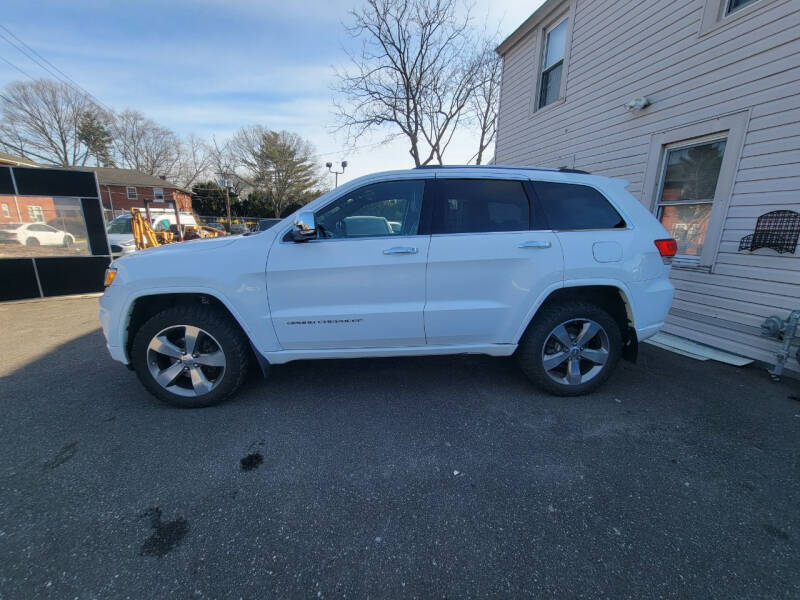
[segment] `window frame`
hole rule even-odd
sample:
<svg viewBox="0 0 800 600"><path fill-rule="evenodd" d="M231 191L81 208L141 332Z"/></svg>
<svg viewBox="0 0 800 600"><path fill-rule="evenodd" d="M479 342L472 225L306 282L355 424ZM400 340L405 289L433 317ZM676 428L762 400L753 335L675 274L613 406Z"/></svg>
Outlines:
<svg viewBox="0 0 800 600"><path fill-rule="evenodd" d="M663 146L658 188L654 200L653 213L661 223L661 209L665 206L674 206L704 204L710 204L712 209L709 219L709 225L705 233L706 241L711 228L716 192L711 199L701 199L681 201L669 201L665 202L661 200L666 180L667 165L670 152L698 147L725 140L726 146L723 156L723 164L727 151L728 135L724 132L690 140L674 142ZM705 250L706 242L704 242L702 252L697 255L676 254L672 263L678 265L697 266L701 261L701 257ZM722 174L722 164L717 177L716 188L720 185Z"/></svg>
<svg viewBox="0 0 800 600"><path fill-rule="evenodd" d="M134 200L134 201L138 200L138 191L136 187L134 186L126 186L126 196L127 200ZM131 191L133 191L133 194L131 194Z"/></svg>
<svg viewBox="0 0 800 600"><path fill-rule="evenodd" d="M532 96L529 103L529 116L533 116L562 104L566 101L566 92L575 17L575 8L577 0L566 0L535 28L536 40L536 77L533 83ZM568 19L565 40L564 57L562 61L562 74L559 89L559 98L541 108L539 105L547 46L547 34L558 26L564 19Z"/></svg>
<svg viewBox="0 0 800 600"><path fill-rule="evenodd" d="M766 9L770 5L772 0L754 0L746 5L730 10L730 6L731 0L704 0L704 5L699 28L698 37L702 37L728 25L744 17Z"/></svg>
<svg viewBox="0 0 800 600"><path fill-rule="evenodd" d="M529 186L530 180L526 178L506 175L502 176L479 176L455 173L447 176L440 175L434 180L435 192L431 208L430 229L430 235L436 236L494 235L515 234L532 231L536 221L535 212L537 204ZM455 232L447 232L439 231L443 224L437 221L437 208L445 203L443 182L448 180L468 180L514 182L519 183L528 201L528 228L524 230L502 231Z"/></svg>
<svg viewBox="0 0 800 600"><path fill-rule="evenodd" d="M649 153L642 194L642 201L657 219L667 151L676 147L685 147L715 139L726 137L726 146L719 174L703 250L699 256L690 260L677 259L673 261L673 268L699 269L712 272L715 265L731 198L736 179L741 152L748 127L751 110L729 113L716 118L673 129L655 133L651 136Z"/></svg>
<svg viewBox="0 0 800 600"><path fill-rule="evenodd" d="M323 238L315 237L302 243L336 242L396 239L406 239L430 234L430 212L432 208L432 197L435 179L426 177L410 177L373 181L349 190L334 197L329 202L312 209L316 223L319 213L348 195L352 195L365 188L373 185L385 183L418 182L423 182L423 195L417 233L412 235L400 234L391 234L376 236L361 236L330 238ZM289 239L292 230L290 227L281 237L282 243L298 243Z"/></svg>
<svg viewBox="0 0 800 600"><path fill-rule="evenodd" d="M9 203L2 203L2 209L3 217L5 218L9 218L10 220L10 208L8 204Z"/></svg>
<svg viewBox="0 0 800 600"><path fill-rule="evenodd" d="M162 187L153 187L153 201L156 202L164 202L165 200L164 188ZM160 194L156 192L158 191L156 190L160 190Z"/></svg>

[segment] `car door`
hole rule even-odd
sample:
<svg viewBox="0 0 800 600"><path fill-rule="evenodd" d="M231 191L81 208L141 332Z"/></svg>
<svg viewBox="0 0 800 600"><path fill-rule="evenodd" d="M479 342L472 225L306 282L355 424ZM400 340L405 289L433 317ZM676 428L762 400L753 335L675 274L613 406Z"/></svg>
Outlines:
<svg viewBox="0 0 800 600"><path fill-rule="evenodd" d="M420 223L426 186L424 177L372 183L346 191L314 214L318 233L315 239L298 243L281 234L270 251L267 267L268 300L276 335L284 349L306 349L420 346L425 344L423 313L425 298L425 275L430 235L421 235Z"/></svg>
<svg viewBox="0 0 800 600"><path fill-rule="evenodd" d="M428 260L425 324L428 345L458 345L511 343L541 294L563 283L563 260L558 238L553 232L545 229L537 230L537 222L524 180L511 178L466 178L448 174L438 176Z"/></svg>

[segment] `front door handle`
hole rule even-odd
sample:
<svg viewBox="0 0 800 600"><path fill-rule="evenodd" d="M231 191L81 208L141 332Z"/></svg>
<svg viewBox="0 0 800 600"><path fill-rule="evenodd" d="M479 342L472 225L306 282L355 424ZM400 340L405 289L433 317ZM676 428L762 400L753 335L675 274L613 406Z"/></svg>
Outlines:
<svg viewBox="0 0 800 600"><path fill-rule="evenodd" d="M528 241L519 245L519 248L525 248L542 249L551 247L551 242L547 241Z"/></svg>
<svg viewBox="0 0 800 600"><path fill-rule="evenodd" d="M383 254L387 255L406 254L414 254L418 253L418 248L414 247L394 247L383 250Z"/></svg>

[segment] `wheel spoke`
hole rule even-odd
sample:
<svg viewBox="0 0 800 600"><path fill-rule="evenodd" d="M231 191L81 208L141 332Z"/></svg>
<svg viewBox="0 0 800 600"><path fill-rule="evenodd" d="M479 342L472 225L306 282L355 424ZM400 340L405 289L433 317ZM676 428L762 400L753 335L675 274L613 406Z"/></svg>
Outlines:
<svg viewBox="0 0 800 600"><path fill-rule="evenodd" d="M606 364L608 357L608 352L604 349L585 349L580 352L580 356L596 364L601 365Z"/></svg>
<svg viewBox="0 0 800 600"><path fill-rule="evenodd" d="M209 392L213 385L206 377L205 375L199 367L191 367L190 372L191 380L193 388L196 394L201 395Z"/></svg>
<svg viewBox="0 0 800 600"><path fill-rule="evenodd" d="M543 361L543 365L545 370L549 371L559 366L568 358L569 354L568 352L560 352L550 355L545 355Z"/></svg>
<svg viewBox="0 0 800 600"><path fill-rule="evenodd" d="M570 359L568 363L567 374L567 380L570 385L576 385L581 383L582 378L580 370L580 363L579 358L575 357Z"/></svg>
<svg viewBox="0 0 800 600"><path fill-rule="evenodd" d="M177 361L165 369L158 372L156 376L157 381L165 388L174 382L174 381L183 370L183 366L181 362Z"/></svg>
<svg viewBox="0 0 800 600"><path fill-rule="evenodd" d="M149 349L160 354L174 358L180 359L184 352L177 346L168 340L164 335L156 337L152 340L149 346Z"/></svg>
<svg viewBox="0 0 800 600"><path fill-rule="evenodd" d="M201 332L199 328L191 326L185 326L185 352L188 354L194 354L197 342Z"/></svg>
<svg viewBox="0 0 800 600"><path fill-rule="evenodd" d="M573 343L571 337L563 324L555 329L552 333L565 348L569 348Z"/></svg>
<svg viewBox="0 0 800 600"><path fill-rule="evenodd" d="M588 343L600 330L600 326L593 321L587 321L584 325L581 331L578 335L575 343L579 345L584 345Z"/></svg>
<svg viewBox="0 0 800 600"><path fill-rule="evenodd" d="M207 366L220 367L225 366L225 357L221 349L211 353L200 354L194 358L194 362Z"/></svg>

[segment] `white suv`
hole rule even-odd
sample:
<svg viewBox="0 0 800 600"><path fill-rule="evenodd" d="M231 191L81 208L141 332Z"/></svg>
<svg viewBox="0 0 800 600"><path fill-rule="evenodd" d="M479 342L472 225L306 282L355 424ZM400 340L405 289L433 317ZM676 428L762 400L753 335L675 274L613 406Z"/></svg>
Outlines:
<svg viewBox="0 0 800 600"><path fill-rule="evenodd" d="M99 314L111 356L135 369L143 385L159 399L184 407L209 406L230 397L243 381L249 364L258 364L266 375L269 365L304 359L479 353L496 356L516 355L524 372L543 389L562 396L589 393L607 379L621 355L635 360L638 342L654 334L662 326L674 292L668 276L676 245L653 215L625 189L626 182L574 171L489 166L424 168L375 174L357 179L327 193L269 230L240 237L193 241L144 251L115 261L108 271Z"/></svg>

